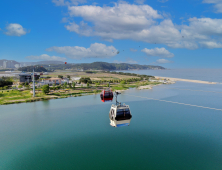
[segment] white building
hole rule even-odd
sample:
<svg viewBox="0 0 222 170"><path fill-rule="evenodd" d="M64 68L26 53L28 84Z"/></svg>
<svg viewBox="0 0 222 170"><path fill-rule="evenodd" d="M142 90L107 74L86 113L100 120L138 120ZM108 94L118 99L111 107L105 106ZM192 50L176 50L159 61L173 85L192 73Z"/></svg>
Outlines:
<svg viewBox="0 0 222 170"><path fill-rule="evenodd" d="M20 64L15 64L15 66L14 64L15 68L18 68L16 69L20 68Z"/></svg>
<svg viewBox="0 0 222 170"><path fill-rule="evenodd" d="M78 81L82 78L80 77L72 77L71 80L74 81Z"/></svg>
<svg viewBox="0 0 222 170"><path fill-rule="evenodd" d="M50 78L48 79L43 80L37 84L40 85L51 85L56 84L57 85L64 84L66 82L68 85L69 81L68 79L54 78Z"/></svg>

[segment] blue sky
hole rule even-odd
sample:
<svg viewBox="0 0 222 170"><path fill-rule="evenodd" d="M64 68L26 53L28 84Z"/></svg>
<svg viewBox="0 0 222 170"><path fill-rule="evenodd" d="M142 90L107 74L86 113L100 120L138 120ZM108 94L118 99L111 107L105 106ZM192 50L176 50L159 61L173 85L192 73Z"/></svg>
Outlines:
<svg viewBox="0 0 222 170"><path fill-rule="evenodd" d="M81 63L98 61L111 62L120 62L144 64L159 65L169 68L221 68L222 56L222 0L140 0L122 1L78 0L0 0L0 59L12 59L18 61L30 61L57 60L66 61L70 63Z"/></svg>

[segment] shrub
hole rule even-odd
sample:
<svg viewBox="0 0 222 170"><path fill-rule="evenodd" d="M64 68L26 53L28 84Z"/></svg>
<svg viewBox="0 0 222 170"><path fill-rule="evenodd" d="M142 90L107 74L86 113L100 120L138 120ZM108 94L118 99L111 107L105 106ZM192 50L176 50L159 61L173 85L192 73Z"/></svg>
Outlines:
<svg viewBox="0 0 222 170"><path fill-rule="evenodd" d="M12 85L13 83L12 79L8 77L3 77L1 78L0 79L0 87L9 86L7 85Z"/></svg>
<svg viewBox="0 0 222 170"><path fill-rule="evenodd" d="M18 88L22 88L24 86L20 85L19 84Z"/></svg>
<svg viewBox="0 0 222 170"><path fill-rule="evenodd" d="M63 76L62 75L58 75L58 79L59 78L63 79Z"/></svg>
<svg viewBox="0 0 222 170"><path fill-rule="evenodd" d="M63 85L63 88L67 88L67 83L66 81Z"/></svg>
<svg viewBox="0 0 222 170"><path fill-rule="evenodd" d="M42 92L45 94L49 93L49 86L47 85L43 85L42 88Z"/></svg>
<svg viewBox="0 0 222 170"><path fill-rule="evenodd" d="M96 83L95 86L98 87L96 86L100 85L100 83Z"/></svg>
<svg viewBox="0 0 222 170"><path fill-rule="evenodd" d="M125 81L121 81L120 84L126 84L126 82Z"/></svg>
<svg viewBox="0 0 222 170"><path fill-rule="evenodd" d="M79 83L86 83L84 84L90 83L91 85L92 82L90 78L88 77L82 77L81 79L80 77Z"/></svg>
<svg viewBox="0 0 222 170"><path fill-rule="evenodd" d="M73 81L72 86L75 90L75 87L76 83L74 82Z"/></svg>

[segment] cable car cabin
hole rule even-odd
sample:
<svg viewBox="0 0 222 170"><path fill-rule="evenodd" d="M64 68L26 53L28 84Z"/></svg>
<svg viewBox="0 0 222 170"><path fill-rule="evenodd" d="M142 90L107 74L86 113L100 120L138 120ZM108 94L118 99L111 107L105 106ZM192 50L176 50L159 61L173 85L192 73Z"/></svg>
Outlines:
<svg viewBox="0 0 222 170"><path fill-rule="evenodd" d="M101 99L102 102L111 101L113 100L113 94L112 90L103 90L100 95Z"/></svg>
<svg viewBox="0 0 222 170"><path fill-rule="evenodd" d="M114 103L111 107L109 114L110 121L110 125L114 127L129 126L130 122L132 118L132 116L130 110L129 105L124 105L126 104L122 105L121 104L119 105L114 105Z"/></svg>

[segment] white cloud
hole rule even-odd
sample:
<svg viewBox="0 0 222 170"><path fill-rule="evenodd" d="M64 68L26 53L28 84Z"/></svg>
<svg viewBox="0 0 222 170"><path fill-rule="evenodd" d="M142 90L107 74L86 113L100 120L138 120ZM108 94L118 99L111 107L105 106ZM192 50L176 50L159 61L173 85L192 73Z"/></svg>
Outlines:
<svg viewBox="0 0 222 170"><path fill-rule="evenodd" d="M174 57L174 54L169 52L169 51L164 48L157 48L151 49L143 48L145 49L141 50L142 52L146 53L147 56L154 56L163 57L170 58Z"/></svg>
<svg viewBox="0 0 222 170"><path fill-rule="evenodd" d="M66 58L55 56L50 56L46 54L43 54L39 56L32 56L34 55L30 56L28 56L25 58L32 60L36 60L51 61L65 61L66 59Z"/></svg>
<svg viewBox="0 0 222 170"><path fill-rule="evenodd" d="M204 42L205 41L201 42L202 47L207 48L213 49L214 48L222 48L222 43L218 43L213 41L206 41Z"/></svg>
<svg viewBox="0 0 222 170"><path fill-rule="evenodd" d="M140 4L145 4L143 3L147 0L134 0L135 3Z"/></svg>
<svg viewBox="0 0 222 170"><path fill-rule="evenodd" d="M203 0L203 3L214 4L214 6L217 11L215 12L220 13L222 13L222 0Z"/></svg>
<svg viewBox="0 0 222 170"><path fill-rule="evenodd" d="M87 36L96 36L100 37L104 40L111 42L115 39L128 39L136 41L141 41L153 44L164 44L172 48L179 48L196 49L202 47L203 42L213 42L218 43L222 41L222 19L200 18L190 18L187 25L176 25L165 14L161 15L159 12L148 5L141 5L129 4L125 2L121 1L120 2L111 7L107 6L100 7L100 6L85 5L81 6L68 6L68 10L71 17L81 17L83 20L79 23L74 22L70 22L64 27L71 32L74 32L80 35ZM203 47L208 49L208 46Z"/></svg>
<svg viewBox="0 0 222 170"><path fill-rule="evenodd" d="M139 63L131 58L127 58L126 61L124 61L114 60L113 63L125 63L131 64L135 64Z"/></svg>
<svg viewBox="0 0 222 170"><path fill-rule="evenodd" d="M80 25L76 24L75 22L71 23L70 24L65 26L65 28L71 32L75 32L82 35L87 36L88 36L92 35L93 31L91 27L89 26L88 25L88 24L83 21L82 22L81 20Z"/></svg>
<svg viewBox="0 0 222 170"><path fill-rule="evenodd" d="M3 32L7 35L12 36L21 36L26 34L27 32L22 26L22 25L15 23L10 23L12 24L8 24L6 27L6 32Z"/></svg>
<svg viewBox="0 0 222 170"><path fill-rule="evenodd" d="M92 6L88 5L82 6L69 6L68 8L70 16L75 17L82 17L86 21L90 22L94 25L93 27L89 26L86 22L82 21L79 25L73 22L65 26L69 31L73 31L79 34L87 36L99 36L110 41L112 39L126 39L130 36L134 37L136 32L141 32L145 27L149 27L157 22L152 19L162 18L162 16L158 14L158 12L151 7L147 5L131 5L123 2L121 3L116 3L114 7L110 7L106 6L102 7L98 6Z"/></svg>
<svg viewBox="0 0 222 170"><path fill-rule="evenodd" d="M54 2L56 6L65 6L76 5L88 2L85 0L68 0L70 1L66 0L52 0L53 4Z"/></svg>
<svg viewBox="0 0 222 170"><path fill-rule="evenodd" d="M109 58L114 56L117 55L118 50L115 47L111 46L106 46L105 44L97 43L93 43L95 44L91 44L89 48L82 47L76 46L70 47L72 46L56 47L52 47L45 50L50 51L55 51L58 53L64 54L68 57L74 59L92 58Z"/></svg>
<svg viewBox="0 0 222 170"><path fill-rule="evenodd" d="M130 47L130 51L135 52L137 52L137 49L131 48Z"/></svg>
<svg viewBox="0 0 222 170"><path fill-rule="evenodd" d="M164 59L159 59L155 62L158 64L164 64L169 63L173 63L173 61L171 61Z"/></svg>
<svg viewBox="0 0 222 170"><path fill-rule="evenodd" d="M61 21L61 23L65 23L69 22L69 19L67 17L63 17Z"/></svg>

